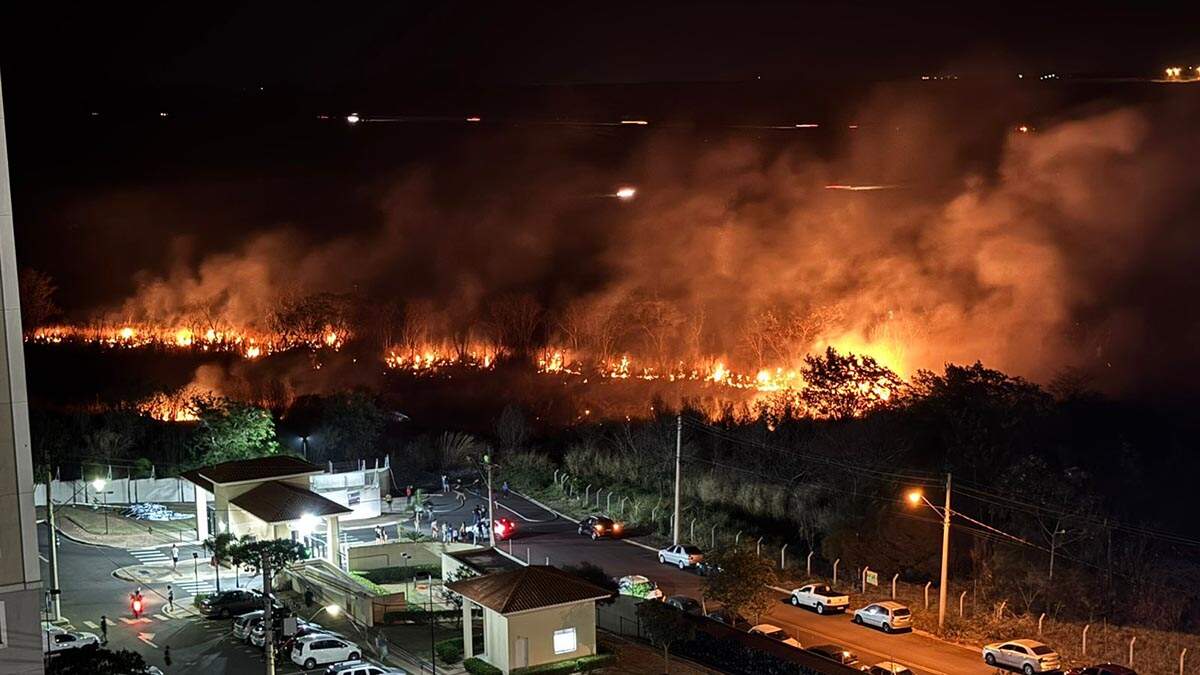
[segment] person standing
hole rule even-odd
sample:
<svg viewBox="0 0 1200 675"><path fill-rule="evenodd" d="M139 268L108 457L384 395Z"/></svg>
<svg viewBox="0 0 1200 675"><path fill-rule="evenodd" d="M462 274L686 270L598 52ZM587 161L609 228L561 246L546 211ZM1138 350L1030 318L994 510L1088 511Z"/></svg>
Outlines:
<svg viewBox="0 0 1200 675"><path fill-rule="evenodd" d="M389 493L383 497L387 507L388 513L392 512L392 506L393 498L389 491Z"/></svg>
<svg viewBox="0 0 1200 675"><path fill-rule="evenodd" d="M411 484L406 487L405 493L406 499L406 505L411 506L412 500L413 488Z"/></svg>
<svg viewBox="0 0 1200 675"><path fill-rule="evenodd" d="M170 611L174 611L174 594L173 589L171 585L167 585L167 591L168 607Z"/></svg>
<svg viewBox="0 0 1200 675"><path fill-rule="evenodd" d="M449 482L447 474L443 474L441 478L442 484L442 490L443 494L448 493L449 489Z"/></svg>
<svg viewBox="0 0 1200 675"><path fill-rule="evenodd" d="M504 498L508 498L510 493L510 488L508 482L504 481L502 485L502 495Z"/></svg>
<svg viewBox="0 0 1200 675"><path fill-rule="evenodd" d="M173 568L173 572L177 571L178 562L179 558L179 549L177 544L173 543L171 547L171 556Z"/></svg>
<svg viewBox="0 0 1200 675"><path fill-rule="evenodd" d="M107 636L108 624L106 615L102 615L100 618L101 645L107 645Z"/></svg>

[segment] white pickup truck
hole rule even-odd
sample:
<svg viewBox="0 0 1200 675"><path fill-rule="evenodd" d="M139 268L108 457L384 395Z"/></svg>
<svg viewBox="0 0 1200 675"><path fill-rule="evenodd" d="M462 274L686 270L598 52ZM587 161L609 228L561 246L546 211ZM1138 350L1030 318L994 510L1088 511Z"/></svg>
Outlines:
<svg viewBox="0 0 1200 675"><path fill-rule="evenodd" d="M825 584L814 583L803 586L792 591L790 600L793 605L799 607L806 607L814 610L819 614L824 614L833 611L844 611L848 609L849 603L849 597L835 591Z"/></svg>

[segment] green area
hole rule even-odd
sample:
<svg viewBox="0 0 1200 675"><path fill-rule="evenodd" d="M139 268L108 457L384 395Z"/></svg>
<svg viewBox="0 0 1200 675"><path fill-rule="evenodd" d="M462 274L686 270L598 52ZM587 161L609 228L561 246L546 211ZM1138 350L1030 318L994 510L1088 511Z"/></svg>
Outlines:
<svg viewBox="0 0 1200 675"><path fill-rule="evenodd" d="M441 572L441 565L427 564L413 564L415 565L387 567L365 570L360 570L353 573L376 584L388 584L401 583L417 579L424 579L429 577L440 578Z"/></svg>
<svg viewBox="0 0 1200 675"><path fill-rule="evenodd" d="M391 592L357 572L350 572L349 575L353 580L373 595L378 596L389 595Z"/></svg>
<svg viewBox="0 0 1200 675"><path fill-rule="evenodd" d="M502 671L476 657L472 657L463 661L463 666L467 672L473 675L502 675Z"/></svg>
<svg viewBox="0 0 1200 675"><path fill-rule="evenodd" d="M568 660L516 669L512 671L513 675L539 674L550 675L562 675L592 671L611 665L615 658L615 654L596 654Z"/></svg>
<svg viewBox="0 0 1200 675"><path fill-rule="evenodd" d="M434 647L438 660L445 664L455 664L461 660L464 652L464 641L461 637L441 641L436 643Z"/></svg>

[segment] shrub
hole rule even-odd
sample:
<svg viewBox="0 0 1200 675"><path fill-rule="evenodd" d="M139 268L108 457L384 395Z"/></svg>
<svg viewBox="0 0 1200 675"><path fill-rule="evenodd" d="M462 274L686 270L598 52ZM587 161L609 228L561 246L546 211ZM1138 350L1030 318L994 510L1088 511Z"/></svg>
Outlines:
<svg viewBox="0 0 1200 675"><path fill-rule="evenodd" d="M440 565L422 564L396 567L388 567L369 570L355 571L356 574L376 584L402 583L417 578L423 578L429 576L440 577L441 571Z"/></svg>
<svg viewBox="0 0 1200 675"><path fill-rule="evenodd" d="M502 675L502 671L476 657L472 657L463 661L463 665L466 671L472 675Z"/></svg>
<svg viewBox="0 0 1200 675"><path fill-rule="evenodd" d="M206 593L198 593L193 596L193 602L195 606L199 606L201 602L210 595Z"/></svg>
<svg viewBox="0 0 1200 675"><path fill-rule="evenodd" d="M505 458L502 473L503 478L511 483L526 489L538 489L547 487L553 482L555 465L546 455L532 452L516 452Z"/></svg>
<svg viewBox="0 0 1200 675"><path fill-rule="evenodd" d="M587 672L610 665L615 659L615 654L596 654L568 660L516 669L512 672L516 675L536 674L547 675L565 675L571 673Z"/></svg>
<svg viewBox="0 0 1200 675"><path fill-rule="evenodd" d="M428 611L419 607L408 610L384 612L383 619L385 624L406 623L426 624L432 622L441 622L447 619L455 620L461 618L462 611L458 609Z"/></svg>
<svg viewBox="0 0 1200 675"><path fill-rule="evenodd" d="M461 638L454 638L435 643L434 649L438 659L445 664L452 664L456 663L462 659L464 646L464 640Z"/></svg>
<svg viewBox="0 0 1200 675"><path fill-rule="evenodd" d="M372 594L378 596L387 595L390 593L385 589L358 573L352 572L348 575L361 586Z"/></svg>

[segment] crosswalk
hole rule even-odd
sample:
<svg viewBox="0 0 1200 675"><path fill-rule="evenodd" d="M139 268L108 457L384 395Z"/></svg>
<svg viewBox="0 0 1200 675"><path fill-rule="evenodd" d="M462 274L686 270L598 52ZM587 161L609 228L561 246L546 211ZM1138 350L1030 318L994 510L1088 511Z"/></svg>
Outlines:
<svg viewBox="0 0 1200 675"><path fill-rule="evenodd" d="M173 586L183 592L181 596L213 593L216 589L212 581L199 580L201 581L183 581L173 584Z"/></svg>
<svg viewBox="0 0 1200 675"><path fill-rule="evenodd" d="M150 548L140 549L129 550L130 555L136 558L140 563L150 565L162 565L171 563L171 556L158 549Z"/></svg>

